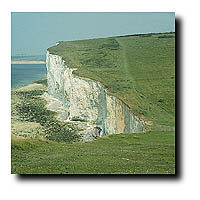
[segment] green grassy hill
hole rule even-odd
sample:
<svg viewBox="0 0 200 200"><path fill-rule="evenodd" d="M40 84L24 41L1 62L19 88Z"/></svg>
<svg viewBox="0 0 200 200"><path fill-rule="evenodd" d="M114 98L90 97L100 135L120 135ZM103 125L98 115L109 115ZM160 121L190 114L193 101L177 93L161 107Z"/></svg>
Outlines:
<svg viewBox="0 0 200 200"><path fill-rule="evenodd" d="M75 143L71 144L63 143L59 143L47 140L29 139L25 139L21 137L12 137L12 173L15 174L175 174L174 139L174 132L152 132L150 133L124 134L112 135L102 138L100 138L95 141L84 143Z"/></svg>
<svg viewBox="0 0 200 200"><path fill-rule="evenodd" d="M50 53L62 56L68 67L79 69L73 73L74 74L102 82L108 90L110 94L116 96L128 105L134 113L143 118L152 129L157 130L172 130L175 125L175 121L174 117L175 113L175 33L165 33L161 34L133 35L128 36L107 38L86 40L67 42L59 42L59 45L49 48Z"/></svg>

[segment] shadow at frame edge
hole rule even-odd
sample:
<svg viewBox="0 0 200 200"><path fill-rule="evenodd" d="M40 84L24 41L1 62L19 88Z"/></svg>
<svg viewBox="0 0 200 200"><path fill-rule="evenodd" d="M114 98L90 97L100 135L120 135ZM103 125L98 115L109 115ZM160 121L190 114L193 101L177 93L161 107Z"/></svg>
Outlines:
<svg viewBox="0 0 200 200"><path fill-rule="evenodd" d="M175 23L175 110L176 108L175 113L175 174L178 179L180 179L181 178L183 174L182 169L182 150L181 152L182 146L182 129L181 131L182 125L181 126L182 120L182 100L181 102L182 96L182 70L182 62L181 64L182 58L182 22L180 18L176 18Z"/></svg>
<svg viewBox="0 0 200 200"><path fill-rule="evenodd" d="M120 174L122 175L114 174L29 174L19 174L21 175L16 175L17 181L46 181L50 180L55 181L94 181L98 182L101 181L111 181L111 182L116 180L121 181L168 181L172 181L177 179L178 178L177 175L171 174L148 174L134 175L130 175Z"/></svg>

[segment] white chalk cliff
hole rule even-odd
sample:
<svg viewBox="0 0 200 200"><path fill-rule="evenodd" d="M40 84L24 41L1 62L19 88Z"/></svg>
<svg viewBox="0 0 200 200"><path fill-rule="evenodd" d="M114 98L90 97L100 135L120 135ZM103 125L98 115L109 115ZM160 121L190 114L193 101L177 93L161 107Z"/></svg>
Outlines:
<svg viewBox="0 0 200 200"><path fill-rule="evenodd" d="M102 83L98 82L85 78L79 77L73 74L74 68L68 68L67 66L60 56L50 54L47 50L46 61L47 73L48 91L48 95L56 99L60 102L65 111L63 112L61 117L63 121L78 121L76 120L84 121L84 123L92 124L94 128L87 131L83 132L83 134L93 134L94 130L98 130L98 136L103 136L111 134L123 133L127 133L144 132L144 124L142 120L141 120L130 111L129 107L117 98L108 94Z"/></svg>

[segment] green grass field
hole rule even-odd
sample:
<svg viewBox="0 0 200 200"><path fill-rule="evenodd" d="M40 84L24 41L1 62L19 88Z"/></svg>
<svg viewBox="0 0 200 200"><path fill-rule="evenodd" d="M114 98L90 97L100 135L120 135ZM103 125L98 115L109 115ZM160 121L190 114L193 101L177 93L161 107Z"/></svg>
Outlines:
<svg viewBox="0 0 200 200"><path fill-rule="evenodd" d="M174 132L147 132L149 133L126 134L112 135L86 143L74 143L70 144L53 142L54 141L35 139L25 139L16 136L12 138L12 173L17 174L175 174L174 136Z"/></svg>
<svg viewBox="0 0 200 200"><path fill-rule="evenodd" d="M40 81L34 88L29 87L24 90L13 93L12 98L12 130L18 134L12 134L12 173L17 174L175 174L175 62L175 33L165 33L161 34L133 35L128 36L87 40L67 42L61 42L57 45L48 49L52 54L60 55L65 60L68 67L79 69L73 73L77 75L90 78L102 82L111 94L118 97L130 107L132 111L146 122L147 133L109 135L91 142L83 143L76 142L75 128L70 129L69 136L67 138L64 130L67 126L56 121L53 113L46 110L44 101L38 95L46 90L46 81ZM47 135L46 139L39 137L22 137L25 130L30 135L30 128L33 132L37 130L39 136Z"/></svg>

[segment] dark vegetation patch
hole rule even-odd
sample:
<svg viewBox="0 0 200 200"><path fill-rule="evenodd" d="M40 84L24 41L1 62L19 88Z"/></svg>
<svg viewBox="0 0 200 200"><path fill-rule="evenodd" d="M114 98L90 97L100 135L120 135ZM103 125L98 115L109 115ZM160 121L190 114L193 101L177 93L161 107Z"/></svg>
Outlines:
<svg viewBox="0 0 200 200"><path fill-rule="evenodd" d="M117 36L114 38L127 37L138 37L136 36L143 37L150 37L154 35L170 34L174 34L174 32L168 32L164 33L154 33L140 34L134 34L121 36Z"/></svg>
<svg viewBox="0 0 200 200"><path fill-rule="evenodd" d="M154 34L142 34L140 35L137 36L144 37L150 37Z"/></svg>
<svg viewBox="0 0 200 200"><path fill-rule="evenodd" d="M41 84L45 85L43 86L48 86L47 83L47 79L43 79L45 80L40 80L34 81L34 83Z"/></svg>
<svg viewBox="0 0 200 200"><path fill-rule="evenodd" d="M87 122L87 120L83 119L78 116L74 116L74 118L73 116L71 120L74 121Z"/></svg>
<svg viewBox="0 0 200 200"><path fill-rule="evenodd" d="M175 36L173 35L165 35L161 36L158 36L158 38L175 38Z"/></svg>

